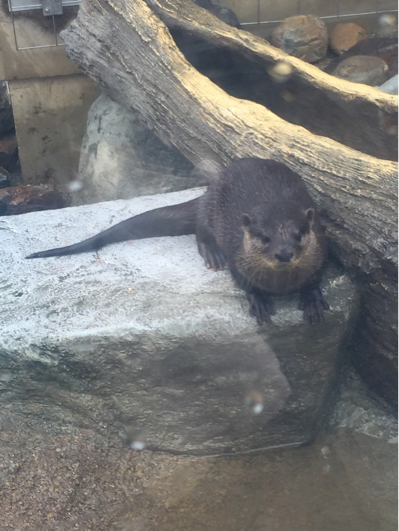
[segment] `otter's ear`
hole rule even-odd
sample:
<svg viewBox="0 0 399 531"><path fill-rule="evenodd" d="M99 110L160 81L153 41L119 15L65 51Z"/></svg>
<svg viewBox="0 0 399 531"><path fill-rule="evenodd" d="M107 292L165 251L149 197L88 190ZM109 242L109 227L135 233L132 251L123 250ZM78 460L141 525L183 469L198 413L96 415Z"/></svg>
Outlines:
<svg viewBox="0 0 399 531"><path fill-rule="evenodd" d="M249 227L251 223L251 219L249 215L244 213L242 216L242 220L244 228L245 227Z"/></svg>
<svg viewBox="0 0 399 531"><path fill-rule="evenodd" d="M310 208L305 211L306 220L307 219L309 221L310 225L312 225L314 220L315 212L313 208Z"/></svg>

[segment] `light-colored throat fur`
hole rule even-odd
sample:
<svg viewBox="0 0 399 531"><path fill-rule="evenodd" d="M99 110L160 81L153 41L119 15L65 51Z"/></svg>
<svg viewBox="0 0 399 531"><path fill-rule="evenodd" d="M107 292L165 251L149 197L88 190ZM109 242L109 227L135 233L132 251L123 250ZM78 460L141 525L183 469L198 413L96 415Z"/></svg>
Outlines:
<svg viewBox="0 0 399 531"><path fill-rule="evenodd" d="M248 230L244 226L244 232L243 243L236 260L236 266L241 274L242 274L254 285L270 293L286 293L298 290L322 265L324 258L323 246L319 242L316 235L312 230L303 236L299 250L292 258L289 262L281 262L273 256L269 256L264 244L257 238L251 235Z"/></svg>

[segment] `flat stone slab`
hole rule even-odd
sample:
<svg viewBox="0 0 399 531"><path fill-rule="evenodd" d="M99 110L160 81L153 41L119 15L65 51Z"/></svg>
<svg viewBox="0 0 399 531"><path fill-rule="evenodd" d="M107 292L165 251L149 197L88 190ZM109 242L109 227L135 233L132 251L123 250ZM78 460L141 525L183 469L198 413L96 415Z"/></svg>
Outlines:
<svg viewBox="0 0 399 531"><path fill-rule="evenodd" d="M211 454L306 442L314 436L334 401L343 348L357 304L354 288L346 276L336 270L329 270L322 288L331 307L323 324L310 326L297 308L298 296L277 298L273 325L258 327L248 310L248 304L242 291L235 287L228 271L214 273L206 269L198 253L194 236L149 239L115 244L98 251L65 257L25 260L25 256L33 252L74 243L93 235L126 218L160 206L187 201L201 194L202 188L173 193L0 218L1 247L0 254L0 316L2 327L0 338L0 400L4 402L23 400L32 415L45 411L49 418L101 430L118 430L132 447L201 454Z"/></svg>

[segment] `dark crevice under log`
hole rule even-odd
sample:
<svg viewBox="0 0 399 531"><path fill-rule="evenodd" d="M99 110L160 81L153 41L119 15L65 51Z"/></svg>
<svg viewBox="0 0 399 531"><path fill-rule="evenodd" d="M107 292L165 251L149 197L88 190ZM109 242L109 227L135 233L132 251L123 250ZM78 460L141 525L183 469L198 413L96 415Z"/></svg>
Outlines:
<svg viewBox="0 0 399 531"><path fill-rule="evenodd" d="M328 108L328 101L334 101L349 117L341 128L346 129L353 120L363 143L373 129L376 136L381 119L393 116L397 109L397 98L380 93L372 88L336 79L297 59L290 58L258 38L226 25L188 0L172 2L148 0L148 4L143 0L85 0L80 8L78 18L62 35L67 45L67 51L72 60L110 96L127 107L139 110L145 122L164 142L175 147L195 165L207 159L225 164L239 157L258 156L284 162L303 177L320 208L334 253L342 262L360 273L358 278L382 289L377 289L383 310L369 332L376 340L363 348L373 350L370 356L380 356L385 373L389 373L393 387L394 375L390 355L385 355L384 330L393 330L396 287L397 247L397 164L362 153L324 136L315 135L303 127L289 123L259 104L230 96L191 66L178 49L168 29L160 19L175 26L178 12L179 24L202 38L229 46L266 64L284 59L292 65L295 77L310 87L309 94L318 94ZM365 288L363 302L365 310L372 298ZM297 102L299 117L301 103ZM328 120L328 112L322 119Z"/></svg>

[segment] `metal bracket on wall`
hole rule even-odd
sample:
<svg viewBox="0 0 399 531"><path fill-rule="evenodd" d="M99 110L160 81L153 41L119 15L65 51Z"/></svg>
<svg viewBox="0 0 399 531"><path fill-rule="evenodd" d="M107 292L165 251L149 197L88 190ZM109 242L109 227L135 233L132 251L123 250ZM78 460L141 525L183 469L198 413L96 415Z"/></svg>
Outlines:
<svg viewBox="0 0 399 531"><path fill-rule="evenodd" d="M43 15L46 16L55 15L59 15L63 14L63 8L62 1L60 0L42 0L43 11Z"/></svg>

